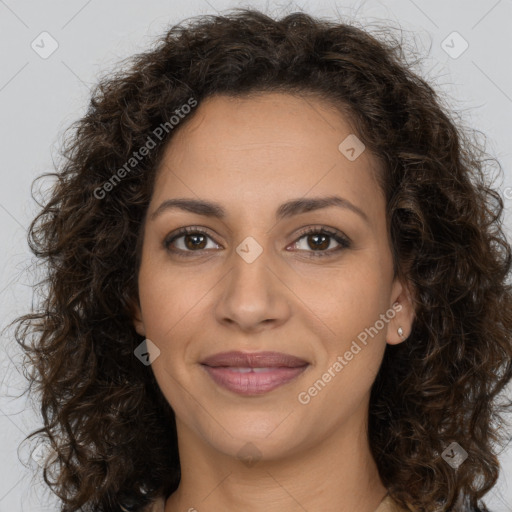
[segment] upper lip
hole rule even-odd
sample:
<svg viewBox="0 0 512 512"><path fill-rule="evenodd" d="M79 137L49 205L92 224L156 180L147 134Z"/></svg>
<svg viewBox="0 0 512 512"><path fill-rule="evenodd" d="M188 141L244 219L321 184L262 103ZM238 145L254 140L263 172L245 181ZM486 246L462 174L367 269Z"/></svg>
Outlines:
<svg viewBox="0 0 512 512"><path fill-rule="evenodd" d="M298 357L283 353L275 352L258 352L248 353L236 351L231 351L212 355L203 360L201 364L213 367L244 367L257 368L280 367L301 367L307 365L307 361Z"/></svg>

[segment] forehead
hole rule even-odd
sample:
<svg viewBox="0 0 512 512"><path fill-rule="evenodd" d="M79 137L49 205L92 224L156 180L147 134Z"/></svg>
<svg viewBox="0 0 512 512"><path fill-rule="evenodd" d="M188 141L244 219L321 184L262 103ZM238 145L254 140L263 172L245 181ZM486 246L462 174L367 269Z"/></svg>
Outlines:
<svg viewBox="0 0 512 512"><path fill-rule="evenodd" d="M311 153L318 147L334 144L335 150L340 134L348 135L354 132L349 119L331 104L317 97L295 95L284 93L260 93L242 97L234 97L223 95L216 95L205 99L192 115L192 119L182 129L178 131L169 146L181 146L185 138L187 144L212 149L219 146L225 148L261 152L261 145L271 147L276 145L293 147L297 149L303 148Z"/></svg>
<svg viewBox="0 0 512 512"><path fill-rule="evenodd" d="M318 98L279 93L262 93L240 98L219 95L210 97L200 103L193 116L173 137L165 150L158 173L154 201L181 196L214 197L220 201L231 201L236 198L254 203L259 196L261 203L273 199L281 201L284 195L293 197L339 193L356 201L380 194L375 179L379 163L365 150L353 161L349 160L338 146L356 135L349 119L332 105Z"/></svg>

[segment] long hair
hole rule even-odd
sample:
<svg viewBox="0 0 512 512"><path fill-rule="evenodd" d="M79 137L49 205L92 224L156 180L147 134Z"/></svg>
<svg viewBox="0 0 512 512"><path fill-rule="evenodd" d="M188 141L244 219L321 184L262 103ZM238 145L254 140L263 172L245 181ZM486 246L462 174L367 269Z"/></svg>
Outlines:
<svg viewBox="0 0 512 512"><path fill-rule="evenodd" d="M400 43L380 39L353 25L316 19L304 13L294 13L277 20L253 9L238 9L228 15L200 17L171 27L149 51L130 57L127 68L109 72L94 88L87 113L72 126L71 135L65 142L50 196L30 226L28 240L31 249L45 267L44 298L32 312L17 319L16 337L31 368L29 388L39 395L44 426L28 436L41 435L54 453L44 465L44 479L62 502L62 512L81 510L104 512L119 510L119 503L138 511L159 496L168 496L179 486L180 473L174 413L161 392L150 368L133 355L143 340L132 325L133 305L138 302L137 280L144 220L163 149L193 115L194 106L215 93L241 97L260 92L282 92L324 99L348 116L368 151L383 164L379 182L386 200L386 212L396 275L406 280L414 291L416 316L407 342L388 347L371 392L368 439L383 483L399 505L425 510L450 510L461 496L473 507L496 483L500 469L495 448L504 443L502 414L510 405L498 404L498 396L512 377L512 289L507 282L511 269L511 249L502 230L503 201L488 179L485 150L447 112L431 86L413 72L405 60ZM456 471L447 462L442 452L454 442L469 455Z"/></svg>

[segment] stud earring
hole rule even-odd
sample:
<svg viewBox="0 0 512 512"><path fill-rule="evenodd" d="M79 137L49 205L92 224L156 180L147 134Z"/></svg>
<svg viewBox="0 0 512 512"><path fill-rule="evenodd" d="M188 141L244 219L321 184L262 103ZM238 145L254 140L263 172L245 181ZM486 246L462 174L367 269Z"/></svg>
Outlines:
<svg viewBox="0 0 512 512"><path fill-rule="evenodd" d="M398 329L398 333L400 337L403 337L403 331L402 327L399 327Z"/></svg>

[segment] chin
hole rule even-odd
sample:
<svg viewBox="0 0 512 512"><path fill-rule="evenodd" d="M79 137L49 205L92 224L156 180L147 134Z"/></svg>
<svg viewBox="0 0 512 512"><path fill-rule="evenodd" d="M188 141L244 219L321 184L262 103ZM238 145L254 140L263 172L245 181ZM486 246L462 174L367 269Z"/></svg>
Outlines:
<svg viewBox="0 0 512 512"><path fill-rule="evenodd" d="M237 413L217 416L214 425L208 420L208 424L204 425L202 437L217 450L231 456L238 458L245 456L258 456L270 460L279 458L287 455L304 442L304 437L307 437L305 431L289 411L282 414L264 414L260 411L251 413L240 411Z"/></svg>

